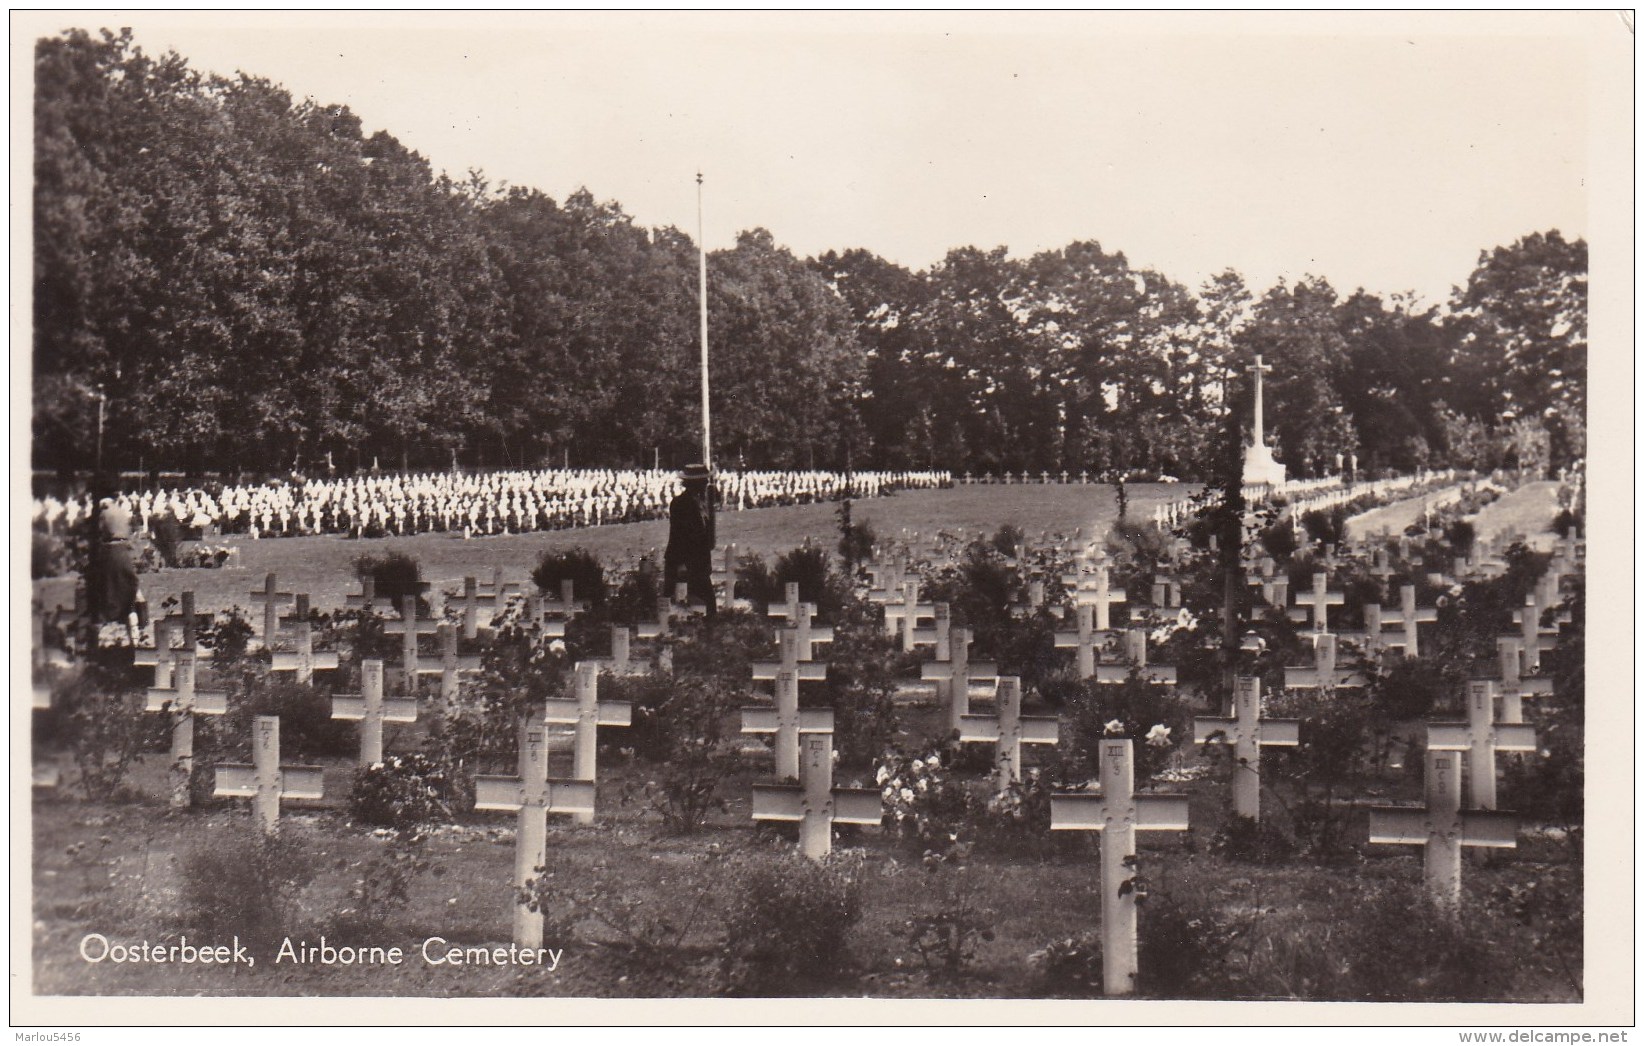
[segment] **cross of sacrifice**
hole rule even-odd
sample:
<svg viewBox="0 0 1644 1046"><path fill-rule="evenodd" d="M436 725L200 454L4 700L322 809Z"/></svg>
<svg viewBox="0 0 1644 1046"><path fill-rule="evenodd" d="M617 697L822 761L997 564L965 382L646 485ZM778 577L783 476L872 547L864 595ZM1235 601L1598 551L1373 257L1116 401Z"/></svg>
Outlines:
<svg viewBox="0 0 1644 1046"><path fill-rule="evenodd" d="M1094 628L1099 631L1108 631L1111 627L1111 606L1126 604L1126 594L1121 590L1115 590L1111 588L1108 564L1100 563L1093 567L1090 576L1094 581L1076 589L1071 595L1075 606L1087 604L1095 607Z"/></svg>
<svg viewBox="0 0 1644 1046"><path fill-rule="evenodd" d="M549 725L572 725L574 729L572 778L581 781L595 782L597 771L597 727L629 727L632 722L632 704L625 701L600 701L598 697L598 683L601 667L597 662L577 662L574 668L574 699L547 699L544 722ZM572 812L573 822L580 824L593 824L594 812L590 810Z"/></svg>
<svg viewBox="0 0 1644 1046"><path fill-rule="evenodd" d="M517 776L481 775L475 776L475 810L517 812L517 826L514 885L520 893L529 888L546 862L547 817L549 813L589 814L595 810L595 782L549 778L546 726L534 721L521 722ZM540 911L535 912L516 902L513 921L513 943L522 948L536 948L542 945L543 919Z"/></svg>
<svg viewBox="0 0 1644 1046"><path fill-rule="evenodd" d="M190 806L192 802L190 783L193 765L195 715L222 715L228 712L227 693L220 691L204 691L197 688L198 660L194 651L184 649L173 652L174 685L156 686L147 691L146 711L169 712L172 716L170 758L171 806L180 808Z"/></svg>
<svg viewBox="0 0 1644 1046"><path fill-rule="evenodd" d="M407 688L414 689L416 674L420 671L418 650L420 636L437 634L440 622L417 617L417 595L406 594L401 597L400 615L398 619L385 622L382 627L385 634L401 636L402 650L401 654L402 668Z"/></svg>
<svg viewBox="0 0 1644 1046"><path fill-rule="evenodd" d="M1104 994L1115 995L1133 994L1138 967L1136 864L1136 831L1186 831L1190 823L1187 796L1135 792L1132 740L1110 738L1099 743L1100 792L1055 793L1051 799L1051 830L1100 832L1100 895Z"/></svg>
<svg viewBox="0 0 1644 1046"><path fill-rule="evenodd" d="M360 746L358 766L368 768L383 761L383 723L409 723L417 720L417 701L409 697L385 697L384 662L379 659L366 659L361 662L361 693L357 695L335 695L332 699L332 719L360 722L359 734Z"/></svg>
<svg viewBox="0 0 1644 1046"><path fill-rule="evenodd" d="M254 721L252 742L253 764L226 763L217 765L214 796L252 798L254 818L265 833L271 834L277 830L282 798L317 800L323 798L323 766L280 765L279 716L257 716Z"/></svg>
<svg viewBox="0 0 1644 1046"><path fill-rule="evenodd" d="M1401 585L1400 590L1400 608L1398 617L1385 625L1399 633L1399 637L1384 640L1387 646L1402 650L1405 656L1412 658L1419 657L1418 624L1437 622L1437 608L1418 608L1416 604L1416 590L1414 585Z"/></svg>
<svg viewBox="0 0 1644 1046"><path fill-rule="evenodd" d="M268 573L263 589L253 590L249 593L252 602L263 604L263 627L262 634L264 645L272 650L278 628L278 623L281 609L293 598L293 593L278 591L275 573Z"/></svg>
<svg viewBox="0 0 1644 1046"><path fill-rule="evenodd" d="M1327 590L1327 573L1317 572L1312 575L1313 587L1311 592L1298 592L1295 598L1296 606L1288 612L1293 621L1310 623L1315 634L1328 633L1328 612L1330 607L1344 605L1345 593Z"/></svg>
<svg viewBox="0 0 1644 1046"><path fill-rule="evenodd" d="M829 731L806 733L801 742L803 749L798 784L753 784L752 819L799 823L800 849L807 858L820 859L831 851L833 824L879 825L883 816L882 795L877 789L835 788L833 784L833 756L832 709L822 709L828 718Z"/></svg>
<svg viewBox="0 0 1644 1046"><path fill-rule="evenodd" d="M1467 686L1468 718L1465 723L1429 723L1427 733L1429 750L1467 753L1469 806L1476 809L1493 810L1497 804L1497 770L1495 757L1497 752L1536 752L1537 742L1534 727L1528 724L1496 723L1494 708L1495 684L1489 680L1469 680Z"/></svg>
<svg viewBox="0 0 1644 1046"><path fill-rule="evenodd" d="M961 743L991 743L996 745L995 789L1003 790L1022 779L1022 744L1042 744L1055 745L1058 741L1058 719L1054 716L1025 716L1021 714L1022 695L1021 680L1015 676L999 677L995 715L968 714L962 717L959 730Z"/></svg>
<svg viewBox="0 0 1644 1046"><path fill-rule="evenodd" d="M1461 770L1458 753L1429 749L1426 754L1425 777L1426 807L1371 807L1368 841L1374 844L1401 844L1424 846L1424 877L1427 890L1436 902L1454 907L1461 895L1462 846L1506 848L1516 847L1516 817L1512 813L1481 810L1461 811Z"/></svg>
<svg viewBox="0 0 1644 1046"><path fill-rule="evenodd" d="M463 580L463 594L456 604L461 607L461 628L463 637L472 640L477 638L480 627L490 627L491 621L499 607L499 598L496 592L481 593L477 577L465 576Z"/></svg>
<svg viewBox="0 0 1644 1046"><path fill-rule="evenodd" d="M914 629L910 641L914 647L929 646L934 649L934 655L937 660L949 660L951 656L951 610L948 602L936 602L934 606L934 621L931 627Z"/></svg>
<svg viewBox="0 0 1644 1046"><path fill-rule="evenodd" d="M385 598L378 597L375 591L375 581L374 576L368 575L360 579L362 587L361 593L350 593L345 596L345 606L350 609L356 609L369 613L375 613L379 607L385 608L390 605L390 601Z"/></svg>
<svg viewBox="0 0 1644 1046"><path fill-rule="evenodd" d="M297 683L306 685L312 682L314 672L318 670L337 670L340 664L338 654L334 651L315 652L313 648L311 623L304 619L293 626L293 650L288 652L282 651L272 653L270 672L294 672Z"/></svg>
<svg viewBox="0 0 1644 1046"><path fill-rule="evenodd" d="M1098 634L1094 626L1095 604L1079 603L1074 606L1076 626L1075 631L1059 631L1054 633L1054 648L1059 649L1076 649L1076 661L1079 678L1089 678L1096 674L1096 660L1097 650L1107 638L1106 630Z"/></svg>
<svg viewBox="0 0 1644 1046"><path fill-rule="evenodd" d="M774 777L779 781L798 780L800 772L800 738L809 733L833 733L833 714L831 709L822 708L800 709L798 676L791 671L780 670L776 673L774 690L775 708L760 706L743 707L741 711L743 734L774 736Z"/></svg>
<svg viewBox="0 0 1644 1046"><path fill-rule="evenodd" d="M902 583L902 595L899 601L885 603L885 615L886 633L890 635L901 634L901 647L904 653L913 650L913 634L918 621L922 619L934 619L935 609L933 604L918 602L919 581L909 580Z"/></svg>
<svg viewBox="0 0 1644 1046"><path fill-rule="evenodd" d="M1558 634L1556 629L1545 629L1540 626L1541 610L1534 593L1526 595L1523 608L1513 612L1513 622L1520 626L1521 648L1524 674L1535 675L1540 669L1542 652L1556 649Z"/></svg>
<svg viewBox="0 0 1644 1046"><path fill-rule="evenodd" d="M969 713L972 683L986 681L990 693L997 687L998 667L994 662L969 662L969 650L972 640L972 631L965 627L953 627L949 633L950 658L921 663L921 680L937 681L939 694L948 709L946 721L948 731L960 729L962 718Z"/></svg>
<svg viewBox="0 0 1644 1046"><path fill-rule="evenodd" d="M165 689L173 686L173 668L178 650L173 644L174 635L180 631L180 625L171 618L162 618L155 621L153 627L154 647L136 647L133 658L134 665L154 668L153 687Z"/></svg>
<svg viewBox="0 0 1644 1046"><path fill-rule="evenodd" d="M1262 746L1298 746L1300 719L1262 719L1261 714L1261 679L1254 676L1238 676L1235 683L1233 716L1229 717L1194 717L1195 744L1221 743L1232 746L1235 764L1232 780L1234 812L1240 816L1260 820L1260 751Z"/></svg>
<svg viewBox="0 0 1644 1046"><path fill-rule="evenodd" d="M1126 682L1134 669L1144 681L1154 684L1170 686L1176 685L1177 676L1175 667L1149 665L1147 659L1148 634L1144 629L1132 628L1123 633L1123 642L1125 663L1113 665L1096 664L1095 680L1100 684L1118 684Z"/></svg>
<svg viewBox="0 0 1644 1046"><path fill-rule="evenodd" d="M459 629L453 622L439 622L434 626L439 638L439 653L437 657L426 657L419 654L413 664L416 675L437 675L439 679L439 699L441 708L448 711L454 706L460 694L460 677L462 673L482 671L482 659L478 654L459 654Z"/></svg>
<svg viewBox="0 0 1644 1046"><path fill-rule="evenodd" d="M1551 678L1543 676L1525 676L1521 673L1522 639L1515 636L1497 638L1501 679L1498 689L1501 699L1501 722L1511 724L1524 723L1522 702L1525 697L1550 696L1554 692Z"/></svg>
<svg viewBox="0 0 1644 1046"><path fill-rule="evenodd" d="M1328 694L1339 688L1360 688L1368 685L1368 681L1362 673L1352 668L1338 667L1338 636L1328 633L1314 635L1315 663L1309 667L1286 666L1284 683L1285 689L1316 689Z"/></svg>

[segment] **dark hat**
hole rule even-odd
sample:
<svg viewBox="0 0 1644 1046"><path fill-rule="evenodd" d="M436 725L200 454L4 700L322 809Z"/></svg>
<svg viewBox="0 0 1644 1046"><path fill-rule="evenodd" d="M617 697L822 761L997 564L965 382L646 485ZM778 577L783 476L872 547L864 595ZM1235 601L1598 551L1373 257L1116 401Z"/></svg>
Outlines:
<svg viewBox="0 0 1644 1046"><path fill-rule="evenodd" d="M709 479L711 474L710 469L703 463L692 463L684 467L679 475L680 480L688 482L695 481L705 481Z"/></svg>

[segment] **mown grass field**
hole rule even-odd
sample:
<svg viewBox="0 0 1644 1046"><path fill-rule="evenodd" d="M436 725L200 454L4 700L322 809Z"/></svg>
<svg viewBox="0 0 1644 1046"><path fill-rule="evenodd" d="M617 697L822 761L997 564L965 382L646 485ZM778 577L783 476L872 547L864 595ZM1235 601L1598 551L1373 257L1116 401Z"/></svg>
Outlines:
<svg viewBox="0 0 1644 1046"><path fill-rule="evenodd" d="M164 570L141 577L142 589L153 607L184 590L194 590L201 612L252 606L247 594L274 571L282 590L309 594L313 606L324 611L342 606L345 594L359 590L352 563L362 556L401 552L418 559L424 580L459 587L464 576L488 577L498 569L506 580L525 581L544 550L582 547L600 557L609 566L630 564L651 553L658 559L667 540L667 521L660 521L465 539L460 534L436 533L376 539L354 539L330 536L251 540L239 534L211 542L239 548L239 565L232 568ZM853 521L871 526L880 537L892 538L908 531L930 536L940 530L990 534L1008 522L1035 538L1043 531L1070 534L1081 528L1092 537L1116 518L1116 496L1110 485L960 486L949 490L913 491L853 502ZM810 541L832 549L838 542L837 502L719 513L717 541L770 558ZM1150 520L1154 505L1196 492L1192 484L1133 484L1128 489L1131 514ZM50 580L38 586L47 601L62 599L63 582Z"/></svg>

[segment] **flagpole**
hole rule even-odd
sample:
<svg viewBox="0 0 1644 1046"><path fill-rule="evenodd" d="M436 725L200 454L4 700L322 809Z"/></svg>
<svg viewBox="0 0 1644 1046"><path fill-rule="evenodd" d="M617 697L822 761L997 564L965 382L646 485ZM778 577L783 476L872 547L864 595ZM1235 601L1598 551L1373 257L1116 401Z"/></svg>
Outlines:
<svg viewBox="0 0 1644 1046"><path fill-rule="evenodd" d="M703 238L702 175L699 170L696 177L698 189L699 298L702 422L702 461L711 471L712 465L710 429L708 332L707 279L705 244Z"/></svg>

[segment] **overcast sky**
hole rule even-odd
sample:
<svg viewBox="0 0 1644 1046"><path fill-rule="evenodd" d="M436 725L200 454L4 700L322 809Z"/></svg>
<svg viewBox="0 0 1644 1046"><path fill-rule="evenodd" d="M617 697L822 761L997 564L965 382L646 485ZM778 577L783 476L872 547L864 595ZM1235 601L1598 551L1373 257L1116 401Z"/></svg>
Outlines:
<svg viewBox="0 0 1644 1046"><path fill-rule="evenodd" d="M1019 257L1086 238L1194 287L1226 266L1240 270L1256 290L1308 273L1325 275L1339 290L1412 291L1439 303L1471 272L1480 250L1555 227L1568 237L1587 236L1588 64L1580 31L1606 15L1318 16L1295 20L1105 15L633 15L449 16L419 25L387 14L350 15L91 16L61 25L131 24L145 51L177 50L198 69L258 74L319 102L347 104L371 131L383 128L454 176L478 167L494 181L533 186L560 200L581 185L650 226L675 224L695 237L695 171L707 177L705 242L728 247L737 231L761 225L799 255L861 246L912 268L927 267L954 246L1006 246Z"/></svg>

